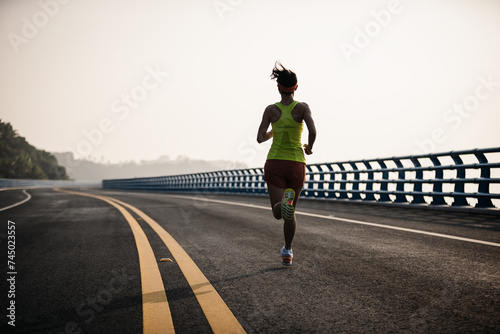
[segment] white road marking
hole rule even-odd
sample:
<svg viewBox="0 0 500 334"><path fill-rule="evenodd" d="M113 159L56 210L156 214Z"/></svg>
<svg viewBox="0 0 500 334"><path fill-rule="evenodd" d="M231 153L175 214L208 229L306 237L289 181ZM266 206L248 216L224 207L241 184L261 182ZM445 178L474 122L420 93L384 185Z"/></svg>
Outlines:
<svg viewBox="0 0 500 334"><path fill-rule="evenodd" d="M23 194L24 192L27 196L28 197L21 201L6 207L2 208L0 208L0 211L4 211L9 209L20 205L30 200L31 199L31 195L25 190L23 190Z"/></svg>
<svg viewBox="0 0 500 334"><path fill-rule="evenodd" d="M500 243L479 240L475 239L467 238L444 234L425 231L382 224L373 223L350 219L317 214L297 211L296 214L306 216L325 219L338 221L355 224L382 228L395 230L431 236L474 243L491 246L500 247ZM193 196L171 195L170 194L165 196L184 199L189 199L207 202L239 206L267 210L271 210L270 206L263 206L259 205L242 203L220 200L210 199L203 196Z"/></svg>

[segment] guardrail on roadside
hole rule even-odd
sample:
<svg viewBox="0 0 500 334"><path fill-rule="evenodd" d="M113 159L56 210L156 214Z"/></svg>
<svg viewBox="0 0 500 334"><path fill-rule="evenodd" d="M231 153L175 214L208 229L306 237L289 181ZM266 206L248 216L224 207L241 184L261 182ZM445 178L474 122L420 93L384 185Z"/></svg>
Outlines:
<svg viewBox="0 0 500 334"><path fill-rule="evenodd" d="M301 197L326 200L339 200L375 203L435 207L447 207L455 209L477 209L500 213L500 147L420 155L315 164L307 165L307 176ZM103 180L103 188L115 189L184 192L192 192L267 195L267 189L264 179L263 168L250 168L168 176L126 179Z"/></svg>
<svg viewBox="0 0 500 334"><path fill-rule="evenodd" d="M60 180L48 180L26 179L0 179L0 189L8 188L29 187L75 187L79 186L80 187L98 186L102 183L93 181L82 181Z"/></svg>

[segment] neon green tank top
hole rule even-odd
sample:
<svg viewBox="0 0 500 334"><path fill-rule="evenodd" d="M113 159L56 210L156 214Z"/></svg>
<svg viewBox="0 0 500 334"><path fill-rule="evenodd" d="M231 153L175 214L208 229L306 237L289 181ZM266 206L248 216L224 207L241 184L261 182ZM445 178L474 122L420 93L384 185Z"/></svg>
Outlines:
<svg viewBox="0 0 500 334"><path fill-rule="evenodd" d="M304 154L301 145L301 138L303 127L303 122L300 123L294 120L291 113L294 107L297 105L298 101L294 101L290 105L285 106L280 103L275 104L281 111L281 118L272 124L273 138L272 145L268 154L267 159L287 160L301 162L306 162Z"/></svg>

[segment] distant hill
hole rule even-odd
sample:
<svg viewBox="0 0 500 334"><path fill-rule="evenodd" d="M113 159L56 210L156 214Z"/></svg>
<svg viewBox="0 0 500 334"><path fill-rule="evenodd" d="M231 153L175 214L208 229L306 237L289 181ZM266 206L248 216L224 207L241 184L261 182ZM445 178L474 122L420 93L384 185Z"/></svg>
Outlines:
<svg viewBox="0 0 500 334"><path fill-rule="evenodd" d="M48 152L36 148L28 143L23 137L19 136L10 123L5 123L0 119L0 178L27 179L40 179L63 180L69 179L64 167L58 165L56 158Z"/></svg>
<svg viewBox="0 0 500 334"><path fill-rule="evenodd" d="M59 164L65 167L70 178L79 181L99 181L105 179L127 178L161 176L192 173L205 172L219 170L247 168L247 165L243 163L225 161L221 160L217 161L207 161L190 159L186 157L182 157L172 160L167 157L162 157L156 160L149 161L118 163L98 163L86 160L75 160L72 152L65 152L63 153L53 153Z"/></svg>

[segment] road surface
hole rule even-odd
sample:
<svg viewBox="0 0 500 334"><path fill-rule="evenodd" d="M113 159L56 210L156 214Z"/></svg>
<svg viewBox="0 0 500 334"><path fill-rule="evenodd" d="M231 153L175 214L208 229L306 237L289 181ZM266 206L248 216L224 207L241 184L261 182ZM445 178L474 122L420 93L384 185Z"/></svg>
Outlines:
<svg viewBox="0 0 500 334"><path fill-rule="evenodd" d="M266 196L187 195L80 188L63 190L38 188L0 191L0 211L1 229L0 236L4 278L2 285L2 327L13 333L136 333L174 330L178 333L238 332L263 333L500 333L500 217L496 216L345 203L334 203L300 200L297 210L298 227L293 245L294 255L293 266L289 268L280 265L279 251L283 244L282 222L273 219Z"/></svg>

